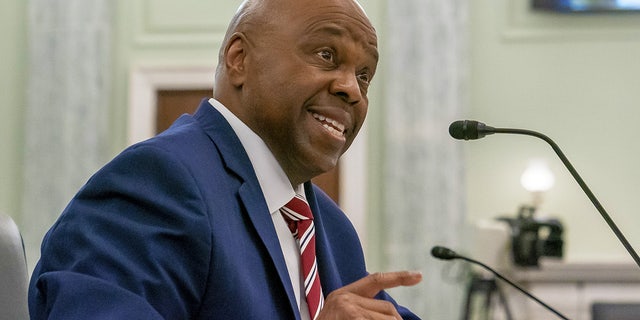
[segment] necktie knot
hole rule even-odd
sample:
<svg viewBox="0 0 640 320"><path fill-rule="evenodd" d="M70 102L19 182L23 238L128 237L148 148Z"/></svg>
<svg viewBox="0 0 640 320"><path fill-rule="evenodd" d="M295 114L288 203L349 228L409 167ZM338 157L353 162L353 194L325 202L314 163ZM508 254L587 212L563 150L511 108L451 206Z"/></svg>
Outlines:
<svg viewBox="0 0 640 320"><path fill-rule="evenodd" d="M296 194L282 209L282 213L286 219L289 219L293 221L297 221L313 219L313 215L312 214L309 206L305 200L301 196Z"/></svg>

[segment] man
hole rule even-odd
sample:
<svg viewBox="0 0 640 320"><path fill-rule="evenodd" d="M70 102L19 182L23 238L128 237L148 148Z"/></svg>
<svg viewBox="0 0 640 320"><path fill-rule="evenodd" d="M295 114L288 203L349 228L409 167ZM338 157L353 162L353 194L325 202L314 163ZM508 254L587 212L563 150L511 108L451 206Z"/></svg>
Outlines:
<svg viewBox="0 0 640 320"><path fill-rule="evenodd" d="M356 0L251 0L244 2L229 26L220 54L213 99L205 100L193 116L184 115L169 129L155 138L130 147L95 174L73 199L43 241L42 255L31 280L29 302L32 319L381 319L418 318L391 300L383 289L419 283L421 275L413 272L367 273L360 243L350 221L328 197L308 180L334 167L360 130L368 108L367 91L378 62L376 33ZM290 207L294 201L301 206Z"/></svg>

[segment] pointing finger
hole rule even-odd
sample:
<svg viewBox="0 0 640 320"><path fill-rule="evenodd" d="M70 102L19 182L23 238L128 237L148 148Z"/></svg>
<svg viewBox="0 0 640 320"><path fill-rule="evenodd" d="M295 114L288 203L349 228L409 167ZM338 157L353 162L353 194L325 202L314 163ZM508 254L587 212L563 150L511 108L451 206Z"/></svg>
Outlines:
<svg viewBox="0 0 640 320"><path fill-rule="evenodd" d="M377 273L371 274L349 285L344 287L347 291L366 297L372 298L382 290L402 286L412 286L418 283L422 280L422 274L418 272L406 271L401 271L399 272L395 272Z"/></svg>

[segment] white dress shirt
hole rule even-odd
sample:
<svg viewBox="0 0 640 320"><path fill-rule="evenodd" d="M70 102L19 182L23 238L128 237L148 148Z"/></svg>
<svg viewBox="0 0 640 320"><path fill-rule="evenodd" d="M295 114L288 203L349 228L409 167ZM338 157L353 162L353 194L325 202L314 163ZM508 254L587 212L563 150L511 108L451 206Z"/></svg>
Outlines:
<svg viewBox="0 0 640 320"><path fill-rule="evenodd" d="M302 320L306 320L310 318L305 296L300 264L300 249L279 210L293 198L296 193L305 196L303 186L299 185L294 189L285 173L270 150L261 138L220 102L212 98L208 102L221 113L233 129L238 137L247 153L255 172L272 218L284 256Z"/></svg>

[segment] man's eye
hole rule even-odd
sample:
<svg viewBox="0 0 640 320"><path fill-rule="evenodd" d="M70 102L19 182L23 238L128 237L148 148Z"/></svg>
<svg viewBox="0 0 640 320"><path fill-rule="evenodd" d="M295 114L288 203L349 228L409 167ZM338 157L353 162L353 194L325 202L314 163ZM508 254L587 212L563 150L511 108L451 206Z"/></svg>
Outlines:
<svg viewBox="0 0 640 320"><path fill-rule="evenodd" d="M328 50L322 50L317 53L319 57L323 59L324 60L332 62L334 61L334 53Z"/></svg>
<svg viewBox="0 0 640 320"><path fill-rule="evenodd" d="M371 75L370 77L369 73L362 73L357 76L360 81L364 83L369 84L371 80Z"/></svg>

